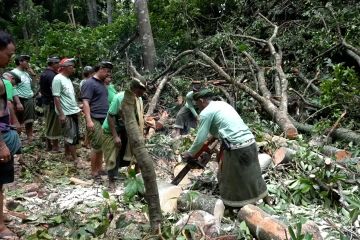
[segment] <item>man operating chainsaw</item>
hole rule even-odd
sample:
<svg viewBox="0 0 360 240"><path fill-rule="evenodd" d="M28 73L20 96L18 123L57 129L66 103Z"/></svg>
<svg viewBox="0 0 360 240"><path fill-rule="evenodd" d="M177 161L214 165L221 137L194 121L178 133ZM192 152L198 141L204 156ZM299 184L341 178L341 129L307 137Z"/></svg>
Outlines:
<svg viewBox="0 0 360 240"><path fill-rule="evenodd" d="M194 94L193 98L201 111L200 116L200 121L196 139L188 151L183 154L183 158L192 158L202 147L209 133L213 136L221 140L224 156L219 165L219 182L220 194L224 204L230 207L237 208L241 207L247 204L253 203L260 199L264 198L268 195L266 184L262 177L255 140L253 135L234 108L225 102L221 101L212 101L212 91L205 89Z"/></svg>

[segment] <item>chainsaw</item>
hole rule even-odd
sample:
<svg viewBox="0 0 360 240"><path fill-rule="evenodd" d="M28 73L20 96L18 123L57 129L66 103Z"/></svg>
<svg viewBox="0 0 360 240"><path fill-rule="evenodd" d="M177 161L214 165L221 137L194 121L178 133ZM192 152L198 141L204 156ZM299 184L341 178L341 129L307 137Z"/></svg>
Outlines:
<svg viewBox="0 0 360 240"><path fill-rule="evenodd" d="M205 143L202 147L193 157L184 159L184 160L187 164L185 166L172 181L171 184L176 185L178 185L181 181L191 169L201 169L205 168L208 162L210 161L211 157L211 153L214 148L215 148L219 141L217 139L213 138Z"/></svg>

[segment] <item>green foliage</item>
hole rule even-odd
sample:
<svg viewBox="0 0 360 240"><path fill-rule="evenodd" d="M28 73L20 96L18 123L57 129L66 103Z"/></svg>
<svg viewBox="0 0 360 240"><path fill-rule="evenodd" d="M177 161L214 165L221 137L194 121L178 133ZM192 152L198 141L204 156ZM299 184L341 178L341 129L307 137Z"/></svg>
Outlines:
<svg viewBox="0 0 360 240"><path fill-rule="evenodd" d="M300 222L296 224L296 234L294 230L290 225L288 228L290 234L291 240L312 240L313 238L309 233L303 234L301 232L302 226L301 222Z"/></svg>
<svg viewBox="0 0 360 240"><path fill-rule="evenodd" d="M133 201L134 197L138 195L139 194L143 195L145 192L144 183L142 178L140 178L136 177L136 173L135 169L131 169L129 172L128 177L125 183L125 187L124 196L126 202L129 202Z"/></svg>
<svg viewBox="0 0 360 240"><path fill-rule="evenodd" d="M341 112L339 111L339 107L345 109L354 117L360 117L358 109L360 102L360 80L359 76L353 68L346 67L341 64L336 64L332 66L332 77L328 79L323 80L320 86L322 94L321 97L321 104L326 105L332 105L331 109L333 112L332 116L336 118L340 116Z"/></svg>

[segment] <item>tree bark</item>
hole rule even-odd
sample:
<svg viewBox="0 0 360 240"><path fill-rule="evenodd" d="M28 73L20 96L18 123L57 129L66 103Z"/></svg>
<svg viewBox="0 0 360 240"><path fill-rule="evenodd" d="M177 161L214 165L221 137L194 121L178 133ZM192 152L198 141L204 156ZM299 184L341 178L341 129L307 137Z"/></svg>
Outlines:
<svg viewBox="0 0 360 240"><path fill-rule="evenodd" d="M21 14L26 14L27 4L27 0L19 0L19 9ZM28 39L29 39L29 35L26 25L27 27L27 23L25 21L22 25L22 30L23 36L25 40Z"/></svg>
<svg viewBox="0 0 360 240"><path fill-rule="evenodd" d="M97 10L97 5L96 0L86 0L87 6L87 10L88 21L90 26L94 27L98 25Z"/></svg>
<svg viewBox="0 0 360 240"><path fill-rule="evenodd" d="M146 149L143 135L140 131L136 118L135 113L136 104L135 95L131 91L127 90L125 93L123 102L122 106L122 110L124 114L125 126L129 140L129 143L131 147L141 171L144 182L145 188L145 198L148 204L149 211L150 225L153 232L157 232L160 228L161 221L162 217L159 198L159 194L157 185L156 180L156 176L152 160Z"/></svg>
<svg viewBox="0 0 360 240"><path fill-rule="evenodd" d="M155 66L156 52L152 32L149 15L148 11L147 0L136 0L135 2L135 6L138 24L140 38L142 42L143 48L144 71L149 71L153 70Z"/></svg>
<svg viewBox="0 0 360 240"><path fill-rule="evenodd" d="M108 24L112 23L113 21L112 15L113 13L113 0L107 0L107 16Z"/></svg>

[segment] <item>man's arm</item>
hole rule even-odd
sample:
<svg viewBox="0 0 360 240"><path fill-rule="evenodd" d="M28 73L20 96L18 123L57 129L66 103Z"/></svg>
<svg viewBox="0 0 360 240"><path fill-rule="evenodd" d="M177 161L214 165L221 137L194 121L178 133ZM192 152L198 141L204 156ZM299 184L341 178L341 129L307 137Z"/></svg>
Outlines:
<svg viewBox="0 0 360 240"><path fill-rule="evenodd" d="M210 116L205 116L207 117L202 116L200 119L199 129L198 130L197 135L194 141L194 142L188 151L192 156L196 154L201 148L207 139L209 133L211 122L212 120Z"/></svg>
<svg viewBox="0 0 360 240"><path fill-rule="evenodd" d="M108 114L107 118L110 130L114 140L114 142L119 149L121 146L121 140L116 130L115 122L116 122L115 116L114 116L110 114Z"/></svg>
<svg viewBox="0 0 360 240"><path fill-rule="evenodd" d="M7 162L11 157L10 152L6 144L3 140L3 137L1 131L0 132L0 163ZM5 88L3 81L0 81L0 96L6 95ZM0 101L4 101L5 100L0 100ZM7 102L3 103L6 104Z"/></svg>
<svg viewBox="0 0 360 240"><path fill-rule="evenodd" d="M83 99L83 111L84 113L87 126L88 129L90 130L94 130L94 123L92 121L91 116L90 107L88 99Z"/></svg>
<svg viewBox="0 0 360 240"><path fill-rule="evenodd" d="M14 106L12 102L10 101L8 101L8 106L11 120L12 118L14 123L14 124L18 133L21 133L22 129L21 130L21 126L19 122L15 113Z"/></svg>
<svg viewBox="0 0 360 240"><path fill-rule="evenodd" d="M58 114L60 122L62 123L60 124L65 124L65 122L66 118L64 114L61 106L60 97L58 96L54 96L54 104Z"/></svg>

